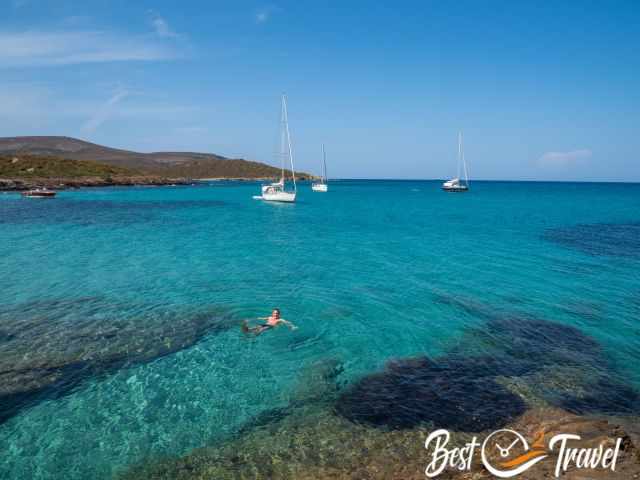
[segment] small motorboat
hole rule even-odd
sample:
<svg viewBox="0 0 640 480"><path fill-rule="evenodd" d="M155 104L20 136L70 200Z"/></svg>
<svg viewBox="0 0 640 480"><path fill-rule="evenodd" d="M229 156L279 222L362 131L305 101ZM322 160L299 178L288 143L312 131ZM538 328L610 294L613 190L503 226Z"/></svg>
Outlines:
<svg viewBox="0 0 640 480"><path fill-rule="evenodd" d="M56 192L43 187L41 188L37 188L29 190L22 192L22 196L30 198L52 198L56 196Z"/></svg>

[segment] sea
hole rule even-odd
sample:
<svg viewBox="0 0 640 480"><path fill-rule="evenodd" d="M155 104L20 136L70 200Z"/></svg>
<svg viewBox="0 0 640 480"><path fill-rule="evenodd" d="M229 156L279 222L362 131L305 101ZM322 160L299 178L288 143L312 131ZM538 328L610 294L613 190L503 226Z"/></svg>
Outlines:
<svg viewBox="0 0 640 480"><path fill-rule="evenodd" d="M513 182L474 181L468 193L446 193L437 181L338 180L330 182L328 193L313 193L308 183L299 184L296 204L269 203L251 198L260 193L257 182L207 182L190 186L92 188L60 191L55 199L26 199L15 193L0 193L0 478L8 480L116 479L134 466L189 454L198 448L223 445L272 418L281 419L296 402L316 402L344 421L385 432L427 425L476 432L504 425L534 402L541 402L579 414L638 415L640 411L640 184ZM280 327L256 336L241 333L242 321L257 325L275 308L298 329ZM516 393L497 377L529 380L530 388ZM304 394L319 377L335 386L319 395Z"/></svg>

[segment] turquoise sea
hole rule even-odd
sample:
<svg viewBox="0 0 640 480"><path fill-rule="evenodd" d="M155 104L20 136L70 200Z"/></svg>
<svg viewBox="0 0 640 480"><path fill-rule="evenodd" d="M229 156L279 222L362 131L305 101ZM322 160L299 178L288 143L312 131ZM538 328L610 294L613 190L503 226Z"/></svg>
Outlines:
<svg viewBox="0 0 640 480"><path fill-rule="evenodd" d="M529 358L563 372L554 386L541 392L546 401L570 410L624 415L638 413L640 381L640 184L475 182L468 194L445 194L434 181L350 181L333 181L327 194L312 193L308 184L301 184L297 204L266 204L251 198L260 192L258 183L220 182L187 187L102 188L62 191L54 200L25 199L10 193L0 195L0 479L108 479L135 464L166 455L183 455L198 447L226 441L263 412L290 405L303 373L319 362L334 361L340 364L339 383L348 394L336 408L340 415L383 428L401 428L430 418L429 406L408 405L402 414L368 418L368 393L349 389L372 373L382 371L389 360L425 355L432 359L466 358L467 365L493 358L510 368L523 365L517 375L530 371ZM280 328L253 339L240 334L240 321L266 315L277 305L298 330ZM475 402L491 406L492 390L479 388Z"/></svg>

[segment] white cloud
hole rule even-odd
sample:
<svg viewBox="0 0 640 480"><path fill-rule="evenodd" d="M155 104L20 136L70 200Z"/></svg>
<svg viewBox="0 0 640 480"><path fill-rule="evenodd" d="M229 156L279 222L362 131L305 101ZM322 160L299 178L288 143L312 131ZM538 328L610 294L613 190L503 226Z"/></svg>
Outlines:
<svg viewBox="0 0 640 480"><path fill-rule="evenodd" d="M95 111L91 117L82 127L82 131L86 133L92 133L106 121L109 119L113 112L116 105L131 94L127 89L118 89L112 96Z"/></svg>
<svg viewBox="0 0 640 480"><path fill-rule="evenodd" d="M593 155L590 149L580 149L578 150L563 152L548 152L541 156L538 160L539 165L544 166L558 166L563 167L575 164L588 159Z"/></svg>
<svg viewBox="0 0 640 480"><path fill-rule="evenodd" d="M165 37L172 38L178 37L178 34L173 31L170 27L167 21L157 13L151 10L149 13L151 17L151 23L154 29L156 34L161 37Z"/></svg>
<svg viewBox="0 0 640 480"><path fill-rule="evenodd" d="M126 61L151 61L175 58L179 55L176 50L170 46L159 42L155 42L144 36L118 35L97 31L63 32L59 31L45 32L28 31L24 32L0 32L0 66L9 67L54 66L87 63Z"/></svg>
<svg viewBox="0 0 640 480"><path fill-rule="evenodd" d="M202 115L202 107L198 105L172 103L173 99L126 86L111 83L95 86L103 92L99 98L92 93L84 92L81 96L73 87L52 85L45 81L19 82L7 82L0 77L0 136L39 135L65 135L90 137L108 122L120 122L138 127L151 125L155 122L161 122L160 128L166 128L162 119L171 118L190 118ZM199 138L192 129L190 138Z"/></svg>

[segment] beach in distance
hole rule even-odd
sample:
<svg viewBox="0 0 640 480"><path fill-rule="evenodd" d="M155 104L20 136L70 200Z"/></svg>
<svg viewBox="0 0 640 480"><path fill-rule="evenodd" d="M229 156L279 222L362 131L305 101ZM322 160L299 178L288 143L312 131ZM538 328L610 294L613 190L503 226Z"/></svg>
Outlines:
<svg viewBox="0 0 640 480"><path fill-rule="evenodd" d="M207 182L192 186L147 188L117 187L65 190L52 200L23 199L13 192L0 196L2 277L0 288L0 361L2 365L0 445L6 454L0 470L7 479L196 478L235 478L257 471L266 478L404 478L420 478L426 466L423 440L436 427L449 429L456 439L509 426L532 433L540 426L567 431L578 428L593 441L624 431L630 443L620 461L622 472L634 472L640 395L638 327L640 238L636 214L640 205L640 185L525 182L476 182L465 195L442 192L438 181L331 181L329 193L316 194L304 183L295 204L273 204L253 201L258 182ZM279 329L251 338L239 332L242 320L266 315L277 305L298 330Z"/></svg>

